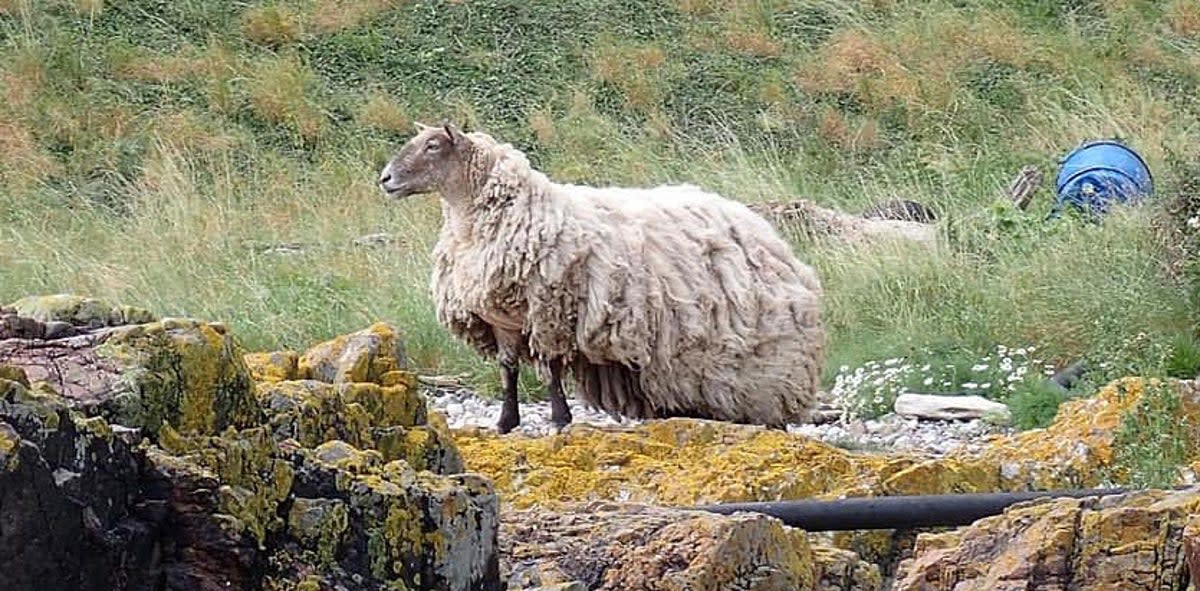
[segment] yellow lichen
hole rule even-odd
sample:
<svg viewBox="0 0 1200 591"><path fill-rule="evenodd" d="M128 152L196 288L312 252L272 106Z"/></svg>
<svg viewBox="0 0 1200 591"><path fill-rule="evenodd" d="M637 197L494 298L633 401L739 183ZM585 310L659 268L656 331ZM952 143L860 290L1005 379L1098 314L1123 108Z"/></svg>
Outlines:
<svg viewBox="0 0 1200 591"><path fill-rule="evenodd" d="M20 444L21 438L11 426L4 422L0 422L0 465L10 470L15 469L16 465L16 458L13 452Z"/></svg>
<svg viewBox="0 0 1200 591"><path fill-rule="evenodd" d="M475 428L454 433L467 470L492 477L503 500L518 508L568 501L615 499L675 505L741 501L876 495L927 494L1039 489L1097 485L1103 469L1113 461L1112 444L1123 414L1141 395L1144 381L1132 378L1111 383L1090 398L1065 403L1050 428L993 438L982 453L962 453L940 458L903 454L875 454L846 451L800 435L740 425L684 419L655 420L633 428L599 428L576 424L563 434L534 438L513 434L501 437ZM1195 401L1186 406L1200 420Z"/></svg>
<svg viewBox="0 0 1200 591"><path fill-rule="evenodd" d="M242 356L254 380L259 381L277 382L297 379L299 373L298 366L299 354L293 351L278 351L265 353L250 353Z"/></svg>
<svg viewBox="0 0 1200 591"><path fill-rule="evenodd" d="M7 380L21 385L27 388L31 385L26 374L22 368L10 365L0 364L0 380Z"/></svg>
<svg viewBox="0 0 1200 591"><path fill-rule="evenodd" d="M380 383L383 376L391 372L404 370L405 357L402 336L396 328L387 323L377 322L360 331L340 336L312 347L303 354L299 361L298 377L302 379L315 379L330 382L363 382Z"/></svg>

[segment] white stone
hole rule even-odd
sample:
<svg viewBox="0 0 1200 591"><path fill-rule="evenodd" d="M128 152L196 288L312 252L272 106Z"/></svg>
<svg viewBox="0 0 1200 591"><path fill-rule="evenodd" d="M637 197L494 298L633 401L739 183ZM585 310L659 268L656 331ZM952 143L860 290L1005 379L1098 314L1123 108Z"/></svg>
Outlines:
<svg viewBox="0 0 1200 591"><path fill-rule="evenodd" d="M993 414L1009 417L1010 413L1006 405L976 395L966 396L949 396L905 393L897 397L894 406L895 412L899 415L911 418L941 420L963 420L974 419Z"/></svg>

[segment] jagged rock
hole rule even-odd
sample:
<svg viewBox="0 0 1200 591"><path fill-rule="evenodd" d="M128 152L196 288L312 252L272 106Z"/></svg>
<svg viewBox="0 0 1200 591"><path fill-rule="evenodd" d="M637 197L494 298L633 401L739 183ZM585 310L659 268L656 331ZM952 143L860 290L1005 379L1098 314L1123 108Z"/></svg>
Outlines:
<svg viewBox="0 0 1200 591"><path fill-rule="evenodd" d="M403 338L397 328L385 323L375 323L366 329L319 344L307 350L299 360L298 377L332 383L349 382L379 382L385 373L408 369L408 361Z"/></svg>
<svg viewBox="0 0 1200 591"><path fill-rule="evenodd" d="M257 394L243 355L221 324L169 318L142 324L113 326L85 321L107 307L87 303L55 317L72 318L73 336L50 341L30 333L17 339L0 336L0 503L0 590L21 591L45 588L166 591L236 589L372 590L425 588L461 591L500 591L496 545L498 499L488 480L461 472L461 461L443 420L427 412L413 375L398 369L395 340L345 345L336 359L350 361L341 377L359 377L357 366L378 383L283 380L260 382ZM8 311L4 326L35 326L39 321ZM353 438L363 449L340 440Z"/></svg>
<svg viewBox="0 0 1200 591"><path fill-rule="evenodd" d="M881 584L878 572L864 563L853 561L849 552L812 548L804 532L783 525L776 519L756 514L720 515L635 504L596 502L569 505L551 510L537 508L506 513L502 516L501 538L504 569L512 589L583 583L587 589L631 591L693 591L739 589L746 591L813 589L817 580L831 590L830 584L848 583L839 589L875 590Z"/></svg>
<svg viewBox="0 0 1200 591"><path fill-rule="evenodd" d="M0 534L0 588L16 591L27 589L155 589L160 570L154 563L154 540L161 526L164 499L134 497L139 488L140 464L131 446L114 436L103 418L86 419L69 412L64 401L33 396L21 385L7 380L0 388Z"/></svg>
<svg viewBox="0 0 1200 591"><path fill-rule="evenodd" d="M378 450L386 461L403 459L416 469L427 469L442 474L462 472L462 462L449 432L440 416L427 414L424 396L413 386L403 383L391 386L366 383L345 383L331 384L309 380L258 383L258 397L268 413L270 424L277 440L293 439L306 447L315 447L329 440L338 439L353 445Z"/></svg>
<svg viewBox="0 0 1200 591"><path fill-rule="evenodd" d="M1148 491L1111 497L1076 499L1045 499L1012 506L1001 515L985 518L966 528L943 534L923 534L918 538L914 558L903 563L893 591L979 591L1033 589L1185 589L1188 576L1182 532L1191 515L1200 510L1200 491Z"/></svg>
<svg viewBox="0 0 1200 591"><path fill-rule="evenodd" d="M1007 405L975 395L967 396L953 396L905 393L897 396L894 406L895 412L902 417L933 420L965 420L981 418L987 416L1012 417Z"/></svg>
<svg viewBox="0 0 1200 591"><path fill-rule="evenodd" d="M463 474L443 477L413 470L403 461L381 464L377 456L340 442L331 442L315 450L301 450L295 458L297 469L294 493L301 508L293 508L295 522L312 524L273 559L279 575L270 582L278 588L289 588L283 581L300 581L310 573L313 562L325 569L323 580L328 586L342 584L352 588L383 589L383 582L396 581L410 588L502 590L496 544L498 500L488 481L476 475Z"/></svg>
<svg viewBox="0 0 1200 591"><path fill-rule="evenodd" d="M252 384L238 347L220 325L195 320L167 319L144 324L104 328L53 341L0 340L0 362L22 369L30 381L44 381L84 413L104 416L112 422L156 433L165 420L183 433L215 433L229 427L244 427L261 421L261 412L255 401Z"/></svg>

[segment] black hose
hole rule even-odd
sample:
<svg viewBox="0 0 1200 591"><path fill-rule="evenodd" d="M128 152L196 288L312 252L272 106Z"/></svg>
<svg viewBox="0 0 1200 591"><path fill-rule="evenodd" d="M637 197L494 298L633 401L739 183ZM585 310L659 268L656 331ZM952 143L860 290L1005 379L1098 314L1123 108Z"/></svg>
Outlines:
<svg viewBox="0 0 1200 591"><path fill-rule="evenodd" d="M911 528L968 525L981 518L1002 513L1005 508L1016 503L1044 497L1069 497L1076 498L1122 494L1130 491L1120 488L1075 490L898 496L863 497L829 500L809 500L720 504L700 506L694 509L727 515L738 512L752 512L765 514L780 519L784 524L810 531L832 531Z"/></svg>

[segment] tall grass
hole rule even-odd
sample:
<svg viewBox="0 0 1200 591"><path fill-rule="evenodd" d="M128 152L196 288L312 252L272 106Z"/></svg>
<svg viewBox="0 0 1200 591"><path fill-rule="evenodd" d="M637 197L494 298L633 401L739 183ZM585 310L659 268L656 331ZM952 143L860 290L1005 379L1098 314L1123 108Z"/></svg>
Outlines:
<svg viewBox="0 0 1200 591"><path fill-rule="evenodd" d="M494 372L436 324L428 294L428 254L440 220L433 198L388 202L372 185L380 164L410 132L410 123L451 117L525 148L537 166L559 180L605 184L697 183L745 202L807 198L851 211L893 196L923 201L941 212L947 247L933 252L894 245L861 251L792 237L799 255L819 269L826 288L831 368L926 350L985 353L997 344L1037 344L1055 363L1088 356L1119 371L1154 373L1180 363L1168 343L1193 343L1193 303L1188 285L1162 271L1171 251L1155 229L1157 208L1120 212L1096 226L1068 219L1042 224L1052 193L1043 187L1028 214L995 209L996 198L1020 165L1037 164L1052 179L1055 159L1083 138L1127 136L1148 159L1164 194L1183 186L1165 164L1170 149L1197 144L1194 55L1199 46L1192 3L1109 3L976 2L593 0L527 4L517 0L369 2L298 0L235 4L207 1L0 3L0 301L38 292L74 291L149 307L159 313L222 319L252 349L298 348L380 319L404 328L415 362L426 371L469 373L481 386L494 387ZM357 246L354 238L381 231L398 238L390 246Z"/></svg>

